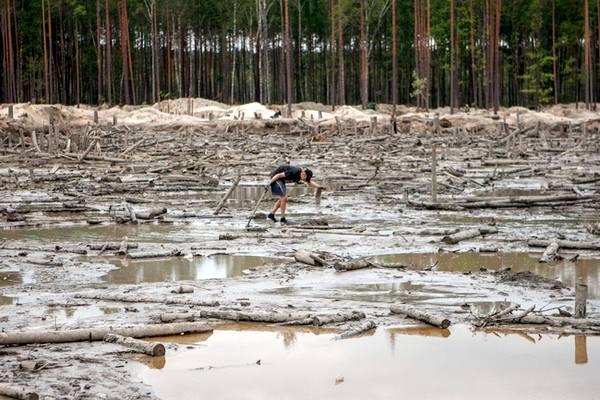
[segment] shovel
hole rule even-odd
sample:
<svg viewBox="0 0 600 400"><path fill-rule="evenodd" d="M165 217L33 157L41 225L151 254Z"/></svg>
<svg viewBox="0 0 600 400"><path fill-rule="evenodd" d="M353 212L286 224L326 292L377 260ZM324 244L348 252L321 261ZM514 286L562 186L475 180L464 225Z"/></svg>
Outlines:
<svg viewBox="0 0 600 400"><path fill-rule="evenodd" d="M247 223L246 228L247 228L250 226L251 222L255 215L260 205L266 194L269 189L269 186L266 186L255 207L252 212L250 217Z"/></svg>

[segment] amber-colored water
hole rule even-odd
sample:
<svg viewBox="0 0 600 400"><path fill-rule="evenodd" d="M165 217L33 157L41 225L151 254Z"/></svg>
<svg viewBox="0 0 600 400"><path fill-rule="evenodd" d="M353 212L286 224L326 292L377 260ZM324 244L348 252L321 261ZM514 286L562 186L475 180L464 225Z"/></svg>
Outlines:
<svg viewBox="0 0 600 400"><path fill-rule="evenodd" d="M0 272L0 287L16 285L20 284L23 282L22 275L18 272L14 272L10 271L8 272Z"/></svg>
<svg viewBox="0 0 600 400"><path fill-rule="evenodd" d="M106 275L103 279L107 282L121 284L130 284L146 282L163 282L233 277L242 275L246 270L268 264L281 262L281 259L266 257L230 255L216 255L208 257L157 259L140 261L122 260L114 261L119 268Z"/></svg>
<svg viewBox="0 0 600 400"><path fill-rule="evenodd" d="M372 335L348 340L334 340L335 333L289 328L262 329L251 324L217 328L211 335L204 335L176 350L168 350L166 357L131 366L134 376L150 386L158 397L165 400L182 400L202 398L229 399L461 399L469 400L492 399L562 400L597 399L600 392L600 381L596 378L600 367L600 337L579 338L548 335L538 336L518 335L507 332L493 333L474 333L465 327L454 327L450 330L427 328L381 328ZM179 341L179 337L162 339L169 342Z"/></svg>
<svg viewBox="0 0 600 400"><path fill-rule="evenodd" d="M538 257L525 253L482 253L467 252L463 253L400 254L386 255L375 257L376 262L384 264L404 264L423 268L437 263L436 270L450 272L476 272L483 268L491 271L509 267L514 272L530 271L545 277L559 280L569 287L574 287L576 282L584 282L588 284L589 298L594 299L600 299L600 260L583 258L577 260L573 262L563 261L553 264L538 263Z"/></svg>

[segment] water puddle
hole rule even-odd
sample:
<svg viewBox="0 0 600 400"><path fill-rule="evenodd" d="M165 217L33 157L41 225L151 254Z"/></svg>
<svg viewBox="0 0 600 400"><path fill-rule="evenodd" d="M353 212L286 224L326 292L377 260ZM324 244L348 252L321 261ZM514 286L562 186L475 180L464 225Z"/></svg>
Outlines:
<svg viewBox="0 0 600 400"><path fill-rule="evenodd" d="M198 237L207 236L195 231L195 228L187 225L157 224L141 224L137 225L125 224L112 224L110 225L89 225L61 226L46 228L24 229L11 229L2 231L3 239L16 241L33 240L40 240L52 242L104 242L108 241L119 242L126 236L132 241L141 242L180 242L189 240L193 236L199 233Z"/></svg>
<svg viewBox="0 0 600 400"><path fill-rule="evenodd" d="M538 258L527 253L482 253L467 252L463 253L443 253L382 255L374 258L377 263L388 264L403 264L423 268L433 265L437 262L436 271L468 273L466 272L478 272L482 268L492 271L508 267L513 272L531 272L547 278L557 279L567 286L573 288L576 282L586 282L588 286L588 294L590 299L600 299L600 260L581 258L573 262L563 261L553 264L538 263Z"/></svg>
<svg viewBox="0 0 600 400"><path fill-rule="evenodd" d="M109 307L93 305L70 306L52 306L48 307L46 313L47 317L47 321L60 325L67 323L76 323L82 320L91 319L96 319L103 316L122 312L122 308L114 307Z"/></svg>
<svg viewBox="0 0 600 400"><path fill-rule="evenodd" d="M380 329L366 336L347 340L331 340L336 336L333 332L290 328L261 328L253 324L240 327L217 326L212 334L187 337L183 343L181 336L161 339L167 342L179 342L186 345L176 351L168 349L167 356L157 359L144 358L142 363L132 363L130 367L134 376L152 387L157 396L165 400L198 399L198 392L207 398L232 399L370 399L416 398L421 399L502 399L511 398L541 400L596 399L600 389L597 373L600 367L600 337L561 337L550 335L511 334L507 332L474 333L465 327L458 326L448 330L416 327Z"/></svg>
<svg viewBox="0 0 600 400"><path fill-rule="evenodd" d="M23 278L20 272L0 272L0 287L4 287L9 286L18 285L23 283Z"/></svg>
<svg viewBox="0 0 600 400"><path fill-rule="evenodd" d="M370 283L360 283L335 286L332 293L324 296L325 298L356 301L363 302L402 302L426 301L448 297L457 298L469 297L473 294L467 291L461 292L459 288L453 287L446 287L441 284L436 285L420 283L414 283L410 281L404 281L402 282Z"/></svg>
<svg viewBox="0 0 600 400"><path fill-rule="evenodd" d="M116 284L135 284L147 282L169 282L233 277L243 275L244 271L267 264L281 263L282 259L269 257L228 255L216 255L214 256L187 258L172 258L135 261L123 259L110 261L120 268L106 275L102 280Z"/></svg>
<svg viewBox="0 0 600 400"><path fill-rule="evenodd" d="M264 191L264 186L238 186L234 191L228 200L228 205L242 206L246 206L250 204L254 204L262 195ZM288 195L291 197L297 197L312 194L316 191L305 185L297 185L293 184L286 184L288 191ZM215 200L220 200L225 194L221 193L215 196ZM269 192L266 197L267 198L271 197Z"/></svg>
<svg viewBox="0 0 600 400"><path fill-rule="evenodd" d="M540 196L548 194L544 190L532 189L505 188L499 188L497 189L478 193L477 196L482 197L517 197L536 196Z"/></svg>

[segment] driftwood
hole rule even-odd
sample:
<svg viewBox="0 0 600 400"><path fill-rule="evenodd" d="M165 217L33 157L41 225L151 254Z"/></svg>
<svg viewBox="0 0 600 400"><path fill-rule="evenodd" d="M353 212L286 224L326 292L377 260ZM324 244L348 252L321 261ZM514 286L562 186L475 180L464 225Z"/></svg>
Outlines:
<svg viewBox="0 0 600 400"><path fill-rule="evenodd" d="M116 253L118 255L126 255L128 251L128 238L129 237L125 236L122 241Z"/></svg>
<svg viewBox="0 0 600 400"><path fill-rule="evenodd" d="M600 250L600 242L582 242L562 240L555 241L560 248L566 249L585 250ZM547 247L553 242L546 240L528 240L528 246L533 247Z"/></svg>
<svg viewBox="0 0 600 400"><path fill-rule="evenodd" d="M271 311L273 312L260 311L246 312L230 310L203 310L198 314L202 318L209 318L225 320L240 321L275 323L281 323L293 321L304 321L311 317L309 313L283 311Z"/></svg>
<svg viewBox="0 0 600 400"><path fill-rule="evenodd" d="M571 327L575 329L589 331L600 331L600 319L578 318L535 314L535 307L532 306L515 314L519 309L519 305L513 304L500 312L494 313L487 316L479 318L474 322L474 325L481 328L489 326L508 325L518 325L522 324L529 325L542 325L550 327Z"/></svg>
<svg viewBox="0 0 600 400"><path fill-rule="evenodd" d="M179 287L173 290L171 290L171 293L178 294L187 294L192 293L194 292L194 288L189 286L179 286Z"/></svg>
<svg viewBox="0 0 600 400"><path fill-rule="evenodd" d="M156 217L167 213L167 209L163 207L164 208L156 208L145 210L146 211L135 212L135 215L136 219L145 220L150 220L156 218Z"/></svg>
<svg viewBox="0 0 600 400"><path fill-rule="evenodd" d="M499 231L494 227L479 227L481 228L476 228L465 230L460 231L454 234L446 236L442 238L442 242L449 244L456 244L462 241L474 238L482 235L489 234L493 234Z"/></svg>
<svg viewBox="0 0 600 400"><path fill-rule="evenodd" d="M451 325L451 321L443 317L432 315L421 311L409 306L401 304L394 304L390 306L391 312L395 314L403 314L413 319L415 319L440 328L447 328Z"/></svg>
<svg viewBox="0 0 600 400"><path fill-rule="evenodd" d="M0 383L0 395L5 396L11 398L22 400L39 400L39 395L27 388L21 387L7 383Z"/></svg>
<svg viewBox="0 0 600 400"><path fill-rule="evenodd" d="M233 193L235 189L238 185L241 179L241 176L237 176L233 184L225 195L218 204L214 213L214 215L218 215L224 206L226 202Z"/></svg>
<svg viewBox="0 0 600 400"><path fill-rule="evenodd" d="M273 323L284 325L311 325L320 326L329 324L360 320L365 318L364 312L354 311L326 314L321 314L311 315L310 313L302 312L272 311L274 312L260 311L245 312L232 310L202 310L198 315L199 318L209 318L238 321ZM183 314L177 314L174 316L164 316L167 320L174 317L180 318L187 317Z"/></svg>
<svg viewBox="0 0 600 400"><path fill-rule="evenodd" d="M168 323L178 321L193 321L197 319L197 315L193 313L163 313L157 317L153 318L159 322Z"/></svg>
<svg viewBox="0 0 600 400"><path fill-rule="evenodd" d="M576 286L576 300L574 314L575 318L585 318L587 313L587 307L588 287L586 284L578 283Z"/></svg>
<svg viewBox="0 0 600 400"><path fill-rule="evenodd" d="M102 341L107 335L111 333L134 338L139 338L157 336L165 336L178 335L184 333L196 333L211 332L213 328L204 322L192 322L190 323L156 324L116 328L108 327L69 330L63 331L35 331L37 330L4 333L0 333L0 345L24 345L29 344L52 343L80 342L87 341Z"/></svg>
<svg viewBox="0 0 600 400"><path fill-rule="evenodd" d="M164 345L161 343L148 342L141 340L136 339L115 334L108 334L104 337L104 341L110 343L114 343L126 347L130 349L134 352L148 355L153 356L164 356L166 351Z"/></svg>
<svg viewBox="0 0 600 400"><path fill-rule="evenodd" d="M321 257L316 254L303 251L297 251L294 256L294 259L298 262L309 265L314 266L322 266L327 264Z"/></svg>
<svg viewBox="0 0 600 400"><path fill-rule="evenodd" d="M201 300L193 298L160 298L138 295L134 295L116 294L112 295L96 294L76 294L74 298L85 299L89 299L105 301L110 301L128 303L154 303L172 305L170 304L185 305L189 305L209 307L219 306L219 302L212 300Z"/></svg>
<svg viewBox="0 0 600 400"><path fill-rule="evenodd" d="M558 258L558 254L559 246L557 242L552 242L547 247L539 261L542 263L551 263L557 260Z"/></svg>
<svg viewBox="0 0 600 400"><path fill-rule="evenodd" d="M377 327L377 325L374 321L370 320L366 322L353 328L348 330L337 336L334 338L337 340L345 339L361 335L362 334Z"/></svg>
<svg viewBox="0 0 600 400"><path fill-rule="evenodd" d="M312 318L312 324L318 326L334 323L339 323L343 322L360 320L365 318L366 316L363 312L355 311L350 312L343 312L332 314L327 314L317 315Z"/></svg>
<svg viewBox="0 0 600 400"><path fill-rule="evenodd" d="M145 252L139 252L129 253L127 256L131 259L138 259L155 258L176 257L183 256L182 252L176 249L172 250L162 250L151 252L153 251Z"/></svg>
<svg viewBox="0 0 600 400"><path fill-rule="evenodd" d="M333 265L336 271L342 272L355 270L369 268L374 266L374 264L365 258L353 260L346 262L336 261Z"/></svg>
<svg viewBox="0 0 600 400"><path fill-rule="evenodd" d="M99 244L89 244L88 247L91 250L98 251L107 250L116 251L121 249L122 243L112 242L107 242L109 243ZM127 249L137 249L139 244L135 243L127 243Z"/></svg>

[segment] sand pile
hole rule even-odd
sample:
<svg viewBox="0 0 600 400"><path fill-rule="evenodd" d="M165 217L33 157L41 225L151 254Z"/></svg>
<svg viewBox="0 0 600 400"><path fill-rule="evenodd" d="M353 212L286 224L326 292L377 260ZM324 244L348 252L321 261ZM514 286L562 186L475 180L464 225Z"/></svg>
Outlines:
<svg viewBox="0 0 600 400"><path fill-rule="evenodd" d="M247 120L259 118L262 119L267 119L273 117L277 112L259 103L250 103L248 104L242 105L229 108L225 113L220 119L223 120L227 120L242 119Z"/></svg>
<svg viewBox="0 0 600 400"><path fill-rule="evenodd" d="M252 103L230 107L222 103L200 98L184 98L175 100L165 100L151 106L117 106L111 107L47 105L39 105L27 103L15 104L13 108L14 118L27 129L38 129L48 125L50 114L58 125L81 126L92 125L94 121L94 111L97 110L100 124L109 126L116 117L117 124L153 129L176 128L187 126L194 127L205 123L211 118L216 121L253 120L258 116L262 119L272 119L278 110L285 110L285 106L279 105L266 106L259 103ZM582 103L578 109L574 103L549 107L538 112L521 107L501 108L498 113L498 118L494 118L493 112L482 109L472 109L467 112L460 108L452 115L448 106L427 112L420 112L414 107L398 105L397 110L401 132L421 132L430 131L431 124L436 115L442 120L448 120L451 126L469 129L476 127L495 128L499 121L505 121L513 126L517 123L517 115L521 126L544 125L593 123L588 126L595 127L600 126L600 117L598 113L585 110ZM379 125L389 123L392 107L387 104L377 104L377 110L363 110L359 107L347 106L340 106L332 113L330 107L319 103L305 102L294 105L293 118L301 118L325 126L330 126L336 123L336 117L343 122L352 122L369 123L374 115ZM6 118L9 110L3 106L0 110L0 118Z"/></svg>

